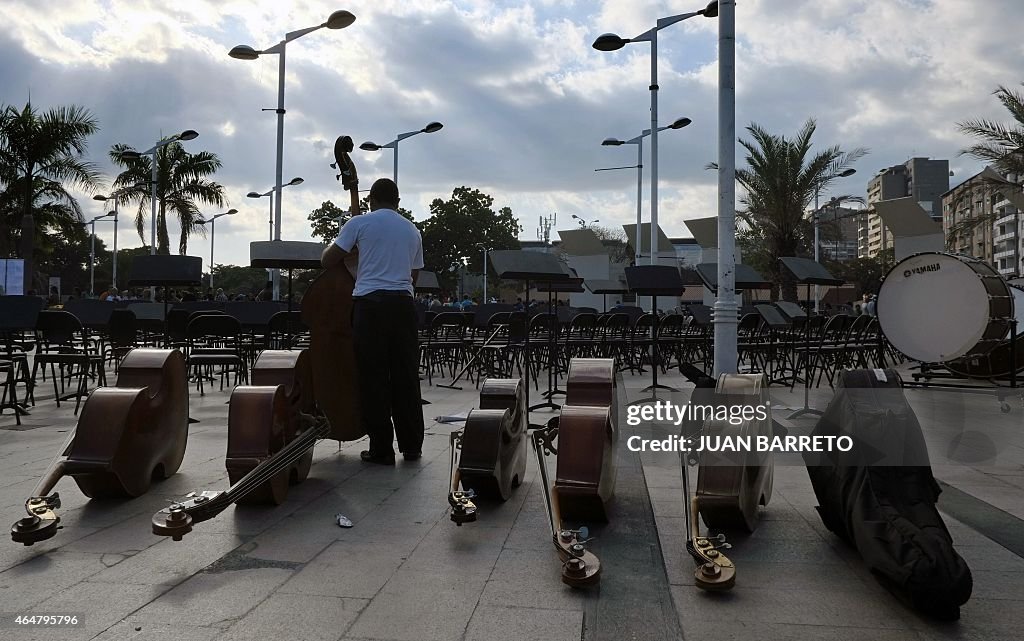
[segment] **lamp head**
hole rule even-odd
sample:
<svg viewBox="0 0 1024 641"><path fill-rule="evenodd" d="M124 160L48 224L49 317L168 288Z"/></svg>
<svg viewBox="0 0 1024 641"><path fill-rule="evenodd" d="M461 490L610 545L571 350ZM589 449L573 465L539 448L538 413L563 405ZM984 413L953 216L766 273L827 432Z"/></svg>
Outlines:
<svg viewBox="0 0 1024 641"><path fill-rule="evenodd" d="M718 17L719 13L719 5L718 0L713 0L709 2L705 9L701 10L700 12L703 16L707 18L711 18Z"/></svg>
<svg viewBox="0 0 1024 641"><path fill-rule="evenodd" d="M259 193L254 191L250 191L250 192L246 194L246 197L251 198L259 198L263 196Z"/></svg>
<svg viewBox="0 0 1024 641"><path fill-rule="evenodd" d="M443 128L443 123L432 121L425 126L421 131L425 133L433 133Z"/></svg>
<svg viewBox="0 0 1024 641"><path fill-rule="evenodd" d="M614 138L607 138L602 141L601 146L619 146L625 144L622 140Z"/></svg>
<svg viewBox="0 0 1024 641"><path fill-rule="evenodd" d="M187 141L192 140L198 137L200 135L194 130L189 129L183 131L177 136L179 140Z"/></svg>
<svg viewBox="0 0 1024 641"><path fill-rule="evenodd" d="M619 49L629 42L629 39L624 39L615 34L610 33L606 33L599 36L594 42L592 47L600 51L614 51Z"/></svg>
<svg viewBox="0 0 1024 641"><path fill-rule="evenodd" d="M369 141L362 143L359 147L360 149L366 151L379 151L381 148L381 146L375 143Z"/></svg>
<svg viewBox="0 0 1024 641"><path fill-rule="evenodd" d="M324 26L330 29L343 29L353 24L356 18L351 12L344 10L339 10L332 13L324 24Z"/></svg>
<svg viewBox="0 0 1024 641"><path fill-rule="evenodd" d="M234 215L234 214L238 213L238 210L233 208L231 209L230 209L223 215Z"/></svg>
<svg viewBox="0 0 1024 641"><path fill-rule="evenodd" d="M93 200L100 201L104 201L108 200L108 197L103 195L95 195L94 197L93 195Z"/></svg>
<svg viewBox="0 0 1024 641"><path fill-rule="evenodd" d="M254 60L258 58L261 53L248 45L237 45L230 50L228 55L233 58L243 60Z"/></svg>
<svg viewBox="0 0 1024 641"><path fill-rule="evenodd" d="M692 123L691 119L684 117L678 119L672 123L669 127L672 129L680 129L686 127Z"/></svg>
<svg viewBox="0 0 1024 641"><path fill-rule="evenodd" d="M294 178L286 184L291 185L298 185L303 183L304 179L301 177L294 177Z"/></svg>
<svg viewBox="0 0 1024 641"><path fill-rule="evenodd" d="M141 158L141 154L134 150L127 150L121 153L121 158L124 160L137 160Z"/></svg>
<svg viewBox="0 0 1024 641"><path fill-rule="evenodd" d="M853 168L849 168L839 173L838 176L843 178L851 176L855 174L857 169Z"/></svg>

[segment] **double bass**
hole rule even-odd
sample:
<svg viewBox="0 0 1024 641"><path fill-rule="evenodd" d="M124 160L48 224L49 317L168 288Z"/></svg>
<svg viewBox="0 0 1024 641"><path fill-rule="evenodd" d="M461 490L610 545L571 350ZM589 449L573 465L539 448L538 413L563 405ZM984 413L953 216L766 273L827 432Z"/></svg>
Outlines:
<svg viewBox="0 0 1024 641"><path fill-rule="evenodd" d="M523 482L526 464L528 418L523 379L486 379L481 386L479 408L469 412L464 429L453 432L450 438L451 456L450 490L448 500L451 507L450 519L459 526L476 520L477 508L474 499L479 496L503 501L510 498L512 491Z"/></svg>
<svg viewBox="0 0 1024 641"><path fill-rule="evenodd" d="M699 529L701 517L709 529L741 529L751 533L757 529L760 517L759 506L766 506L771 499L773 480L773 460L770 452L744 451L703 452L699 454L691 451L679 453L683 488L684 519L687 537L686 549L697 564L694 574L696 587L711 591L728 590L735 586L736 566L722 551L731 548L724 534L702 536ZM691 404L711 408L711 415L683 436L693 439L702 436L713 439L747 439L753 444L760 437L772 438L773 426L767 380L763 374L722 374L717 381L687 364L681 364L680 370L697 385L690 400ZM729 420L736 410L744 407L763 408L763 414L754 413L750 420ZM697 464L697 484L692 498L689 489L688 464Z"/></svg>
<svg viewBox="0 0 1024 641"><path fill-rule="evenodd" d="M318 274L303 297L301 313L304 322L310 329L310 349L292 352L264 351L254 367L252 385L236 387L229 401L228 469L231 485L227 490L194 492L153 515L152 533L180 540L197 523L210 519L238 501L282 503L289 484L302 481L309 472L313 446L323 438L347 442L364 436L357 396L357 373L352 341L351 319L354 263L350 260ZM350 192L351 212L359 213L358 174L349 154L353 147L350 136L339 136L335 144L336 167L344 189Z"/></svg>
<svg viewBox="0 0 1024 641"><path fill-rule="evenodd" d="M605 504L613 498L616 473L616 454L618 410L623 389L614 359L573 358L570 363L566 386L566 400L559 416L551 419L546 427L534 431L532 436L540 467L545 503L551 529L552 541L562 562L562 582L574 587L592 586L599 582L601 569L600 560L586 547L590 540L588 527L573 528L565 522L605 522L609 519ZM554 482L550 484L545 458L550 455L556 455L556 472Z"/></svg>
<svg viewBox="0 0 1024 641"><path fill-rule="evenodd" d="M149 349L137 348L128 352L121 361L115 387L99 387L86 400L77 424L24 504L28 516L18 520L11 528L12 539L27 546L51 538L59 528L60 518L57 512L61 505L59 493L50 493L62 477L70 475L88 498L133 498L148 492L153 480L167 478L176 473L184 457L188 432L188 394L185 358L179 350Z"/></svg>

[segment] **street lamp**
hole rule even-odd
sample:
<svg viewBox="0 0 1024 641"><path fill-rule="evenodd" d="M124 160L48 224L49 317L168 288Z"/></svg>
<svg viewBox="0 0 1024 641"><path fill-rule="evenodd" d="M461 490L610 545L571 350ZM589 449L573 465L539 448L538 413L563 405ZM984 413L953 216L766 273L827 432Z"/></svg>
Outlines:
<svg viewBox="0 0 1024 641"><path fill-rule="evenodd" d="M230 209L223 213L217 214L205 220L199 221L200 224L205 224L209 223L211 232L210 241L210 282L209 286L212 290L213 285L214 249L215 220L221 217L233 215L239 212L237 209Z"/></svg>
<svg viewBox="0 0 1024 641"><path fill-rule="evenodd" d="M820 241L820 213L819 200L821 184L815 187L815 208L812 215L814 248L813 251L815 263L820 261L820 253L819 249ZM848 168L837 174L828 177L826 179L850 177L856 173L856 169L852 168ZM820 286L816 284L814 287L814 313L819 314L820 292ZM839 199L833 199L829 203L836 204Z"/></svg>
<svg viewBox="0 0 1024 641"><path fill-rule="evenodd" d="M113 241L112 280L113 287L117 287L117 262L118 218L118 212L119 204L118 199L122 194L126 190L122 189L114 192L109 195L94 195L93 200L104 202L107 201L113 201L114 207L113 211L108 213L108 215L113 215L114 229Z"/></svg>
<svg viewBox="0 0 1024 641"><path fill-rule="evenodd" d="M624 39L615 34L606 33L598 37L592 46L599 51L615 51L632 42L651 42L651 79L649 88L651 93L651 155L652 159L651 180L651 265L658 263L658 196L658 103L657 64L657 32L662 29L695 16L716 17L718 13L718 0L713 0L703 10L658 19L655 27L631 39Z"/></svg>
<svg viewBox="0 0 1024 641"><path fill-rule="evenodd" d="M95 257L95 223L99 220L103 219L111 215L114 212L109 212L99 216L95 217L86 223L84 223L91 226L90 267L90 295L94 295L94 279Z"/></svg>
<svg viewBox="0 0 1024 641"><path fill-rule="evenodd" d="M254 191L251 191L245 195L250 198L256 198L269 197L276 193L280 193L283 188L289 186L295 186L303 183L304 179L300 177L295 177L287 183L281 185L281 189L273 187L267 191L262 193ZM268 240L275 240L274 198L268 200L269 207L268 220L268 230L269 228ZM280 296L279 285L280 281L278 268L268 270L269 276L273 284L273 296L274 300L279 300ZM276 238L280 240L280 227L278 224ZM280 197L278 197L278 204L280 201ZM278 217L277 221L279 224L280 220Z"/></svg>
<svg viewBox="0 0 1024 641"><path fill-rule="evenodd" d="M284 39L277 44L264 50L258 50L248 45L237 45L230 50L228 56L241 60L254 60L264 54L279 54L278 103L275 111L277 115L276 170L276 204L272 205L276 211L275 230L271 240L280 239L281 227L281 191L283 176L283 156L285 107L284 98L286 72L286 44L321 28L340 29L348 27L355 21L355 16L350 12L342 10L332 12L327 20L319 25L286 33ZM279 297L279 270L273 270L273 286L275 299Z"/></svg>
<svg viewBox="0 0 1024 641"><path fill-rule="evenodd" d="M591 225L600 222L598 219L588 221L583 218L573 214L570 216L577 221L581 228L586 229Z"/></svg>
<svg viewBox="0 0 1024 641"><path fill-rule="evenodd" d="M151 255L156 254L156 227L157 209L156 202L157 198L158 172L157 152L160 148L177 141L188 141L197 138L199 134L195 130L187 129L180 133L157 141L149 150L140 153L133 150L124 151L122 158L130 160L139 158L143 155L152 155L150 187L151 187Z"/></svg>
<svg viewBox="0 0 1024 641"><path fill-rule="evenodd" d="M487 293L487 260L488 252L492 249L481 243L477 243L475 246L483 252L483 286L482 303L485 304L488 302Z"/></svg>
<svg viewBox="0 0 1024 641"><path fill-rule="evenodd" d="M272 197L270 201L269 217L268 219L269 233L268 240L275 240L275 231L274 226L275 222L274 213L274 200ZM262 193L254 191L250 191L246 196L250 198L258 198L271 196L279 191L277 187L273 187L267 191ZM304 179L300 177L295 177L286 183L280 187L294 186L304 183Z"/></svg>
<svg viewBox="0 0 1024 641"><path fill-rule="evenodd" d="M642 170L643 138L651 134L651 129L644 129L640 135L625 141L613 138L606 138L601 144L605 146L619 146L627 144L633 144L637 145L637 190L636 234L635 241L635 257L634 261L635 265L640 265L641 251L642 202ZM682 129L693 122L688 118L683 117L675 120L672 124L658 128L658 132L668 129ZM607 171L621 168L602 168L594 171ZM656 243L651 245L656 248Z"/></svg>
<svg viewBox="0 0 1024 641"><path fill-rule="evenodd" d="M399 142L405 139L421 133L433 133L439 131L444 125L439 122L433 121L428 123L425 127L419 130L401 133L396 136L396 139L388 143L381 145L368 141L361 144L359 148L365 151L378 151L385 148L393 149L393 180L398 185L398 146Z"/></svg>

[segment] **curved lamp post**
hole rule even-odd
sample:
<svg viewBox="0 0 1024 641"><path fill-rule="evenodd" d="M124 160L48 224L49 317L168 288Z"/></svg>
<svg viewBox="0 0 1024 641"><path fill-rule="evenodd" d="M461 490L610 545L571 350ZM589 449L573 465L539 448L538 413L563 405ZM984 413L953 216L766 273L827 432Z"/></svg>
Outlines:
<svg viewBox="0 0 1024 641"><path fill-rule="evenodd" d="M443 128L443 124L436 121L431 121L424 128L414 131L401 133L396 136L395 140L385 144L381 145L368 141L359 145L359 148L365 151L378 151L385 148L389 148L393 150L393 180L398 185L398 146L399 142L405 139L421 133L434 133Z"/></svg>
<svg viewBox="0 0 1024 641"><path fill-rule="evenodd" d="M229 209L228 211L215 215L207 219L200 221L200 224L205 224L209 223L211 232L210 241L210 280L209 287L213 288L214 248L215 220L224 216L229 216L238 213L238 209Z"/></svg>
<svg viewBox="0 0 1024 641"><path fill-rule="evenodd" d="M658 19L655 27L633 38L625 39L615 34L607 33L598 37L592 45L595 49L606 52L618 50L627 44L635 42L651 42L651 79L650 83L651 103L651 154L652 158L651 179L651 264L657 264L658 255L657 244L658 212L658 129L657 36L659 30L693 17L700 16L711 18L718 16L718 1L714 0L704 9L697 11Z"/></svg>
<svg viewBox="0 0 1024 641"><path fill-rule="evenodd" d="M157 208L156 203L157 199L158 171L157 152L160 148L177 141L188 141L196 138L200 135L195 130L187 129L180 133L159 140L149 149L144 152L138 152L130 150L123 153L121 158L130 159L137 159L143 155L152 155L150 186L151 190L151 255L156 255L156 228Z"/></svg>
<svg viewBox="0 0 1024 641"><path fill-rule="evenodd" d="M259 50L249 45L236 45L227 54L234 59L252 61L265 54L279 54L278 103L275 110L277 116L276 169L276 202L273 206L276 212L275 225L275 233L271 239L280 239L281 227L281 192L283 173L284 118L286 112L284 100L285 91L286 44L322 28L337 30L347 28L355 21L355 17L350 11L338 10L330 14L325 22L318 25L286 33L284 39L267 49ZM279 298L279 271L274 269L273 284L275 299Z"/></svg>
<svg viewBox="0 0 1024 641"><path fill-rule="evenodd" d="M650 129L644 129L640 135L628 140L623 140L612 138L606 138L601 144L605 146L619 146L629 144L637 145L637 188L636 234L634 251L635 255L634 261L636 265L640 265L641 253L642 200L642 170L643 138L652 134ZM659 127L658 131L669 129L680 129L692 124L691 118L684 117L676 119L671 125ZM607 171L621 168L603 168L594 171Z"/></svg>

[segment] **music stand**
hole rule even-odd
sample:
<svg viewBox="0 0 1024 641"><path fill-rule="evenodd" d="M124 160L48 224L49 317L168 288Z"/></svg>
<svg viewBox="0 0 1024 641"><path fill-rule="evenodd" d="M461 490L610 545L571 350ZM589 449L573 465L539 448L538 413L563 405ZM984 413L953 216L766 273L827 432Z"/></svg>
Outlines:
<svg viewBox="0 0 1024 641"><path fill-rule="evenodd" d="M762 319L769 329L769 354L768 359L769 363L774 364L776 345L777 333L791 327L791 322L774 306L767 304L759 304L754 306L756 312ZM769 383L785 383L789 377L774 378L778 369L773 368L768 373ZM792 375L795 377L795 370Z"/></svg>
<svg viewBox="0 0 1024 641"><path fill-rule="evenodd" d="M166 288L173 286L197 286L202 284L202 258L189 256L153 254L133 257L128 287L151 287L160 286L164 288L164 301L163 328L165 341L169 340L167 333L167 314L169 303L169 293Z"/></svg>
<svg viewBox="0 0 1024 641"><path fill-rule="evenodd" d="M414 289L416 292L435 293L441 291L440 285L435 272L420 270L417 274L416 280L414 284Z"/></svg>
<svg viewBox="0 0 1024 641"><path fill-rule="evenodd" d="M629 292L627 287L619 281L586 279L583 284L591 293L602 295L603 299L603 311L607 313L607 294L621 294Z"/></svg>
<svg viewBox="0 0 1024 641"><path fill-rule="evenodd" d="M821 264L813 260L795 257L780 257L779 260L786 269L792 274L797 282L805 286L807 301L811 299L810 289L812 285L823 285L836 286L844 284L844 280L833 277ZM793 419L806 414L823 416L823 412L809 407L809 390L811 382L810 361L810 315L804 323L804 363L805 367L804 384L805 388L804 401L804 407L790 414L787 418ZM794 366L794 377L796 377L796 371Z"/></svg>
<svg viewBox="0 0 1024 641"><path fill-rule="evenodd" d="M633 405L657 399L656 393L657 389L663 389L671 391L678 391L673 388L658 383L659 353L658 337L659 323L657 300L658 296L680 296L684 293L685 289L679 269L672 266L650 265L625 267L625 273L628 289L636 295L652 296L652 384L642 391L651 391L655 395L630 403Z"/></svg>
<svg viewBox="0 0 1024 641"><path fill-rule="evenodd" d="M556 293L584 293L584 279L576 277L565 281L539 282L536 287L537 292L548 292L548 312L551 319L551 326L549 330L549 355L548 378L548 390L541 395L549 401L556 395L566 395L565 391L557 388L557 377L554 372L557 365L557 341L560 330L559 321L552 297Z"/></svg>
<svg viewBox="0 0 1024 641"><path fill-rule="evenodd" d="M524 308L526 320L523 348L526 380L525 389L525 400L529 411L542 408L558 409L560 406L549 400L534 406L529 405L530 356L529 339L529 301L530 283L544 283L565 282L573 278L565 269L556 256L543 252L519 250L495 250L488 253L493 268L499 279L516 280L524 282L526 290Z"/></svg>
<svg viewBox="0 0 1024 641"><path fill-rule="evenodd" d="M771 289L773 283L763 278L761 274L751 267L737 263L735 267L735 280L734 289L738 292L750 289ZM700 263L696 267L696 272L704 286L717 296L718 291L718 266L716 262Z"/></svg>
<svg viewBox="0 0 1024 641"><path fill-rule="evenodd" d="M291 322L293 307L293 296L292 292L293 278L293 269L320 269L324 245L315 242L303 241L289 241L276 240L272 241L256 241L250 242L250 267L270 269L288 269L288 300L286 322L286 348L291 350Z"/></svg>

